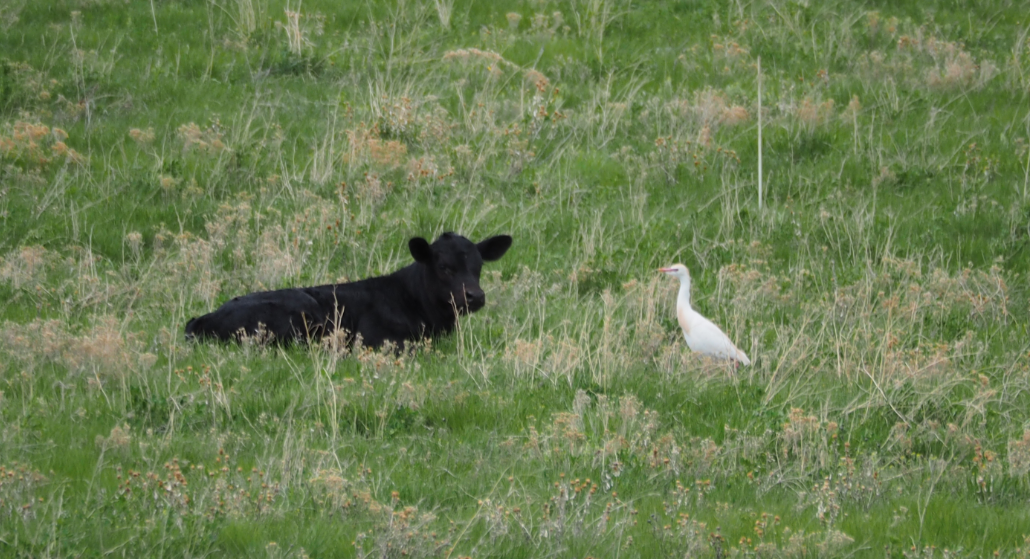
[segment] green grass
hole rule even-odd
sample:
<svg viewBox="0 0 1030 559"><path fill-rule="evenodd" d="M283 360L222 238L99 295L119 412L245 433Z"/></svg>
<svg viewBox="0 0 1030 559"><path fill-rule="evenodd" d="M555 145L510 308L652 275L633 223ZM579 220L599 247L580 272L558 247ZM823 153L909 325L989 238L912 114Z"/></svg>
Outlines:
<svg viewBox="0 0 1030 559"><path fill-rule="evenodd" d="M1027 274L1030 269L1030 52L1025 11L1017 2L783 2L755 3L616 1L286 3L275 0L194 0L125 3L108 0L13 1L0 7L0 459L0 556L516 557L797 556L1025 557L1030 549L1030 395ZM185 343L184 322L243 292L384 274L409 262L406 240L448 230L476 239L505 232L516 240L509 254L483 271L489 306L461 322L459 331L407 356L319 349ZM692 269L694 307L725 329L755 363L738 371L689 354L672 314L676 286L654 269L679 261ZM764 201L757 205L757 58L762 57Z"/></svg>

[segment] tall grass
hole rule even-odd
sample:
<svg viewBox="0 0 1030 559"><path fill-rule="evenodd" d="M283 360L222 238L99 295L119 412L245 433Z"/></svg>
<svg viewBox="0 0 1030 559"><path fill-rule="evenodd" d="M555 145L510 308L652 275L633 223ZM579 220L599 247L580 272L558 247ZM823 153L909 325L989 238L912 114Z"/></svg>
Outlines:
<svg viewBox="0 0 1030 559"><path fill-rule="evenodd" d="M500 7L466 2L344 4L317 0L126 4L77 0L57 6L18 2L0 9L0 434L0 550L12 556L604 556L1026 556L1030 457L1027 192L1030 51L1016 6L816 4L539 2ZM455 333L401 353L346 346L339 338L303 347L278 347L256 337L237 345L191 344L182 339L184 322L245 291L352 280L391 271L409 262L407 239L449 230L471 237L510 233L516 242L505 258L484 268L487 308L461 320ZM689 353L672 316L676 285L654 270L676 260L692 267L696 307L729 333L755 364L739 369Z"/></svg>

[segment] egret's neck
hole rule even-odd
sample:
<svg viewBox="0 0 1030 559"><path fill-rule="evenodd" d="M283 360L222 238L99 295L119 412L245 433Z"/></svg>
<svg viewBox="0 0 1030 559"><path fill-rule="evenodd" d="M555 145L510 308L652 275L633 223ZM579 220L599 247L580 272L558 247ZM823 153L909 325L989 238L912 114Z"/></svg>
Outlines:
<svg viewBox="0 0 1030 559"><path fill-rule="evenodd" d="M691 308L690 301L690 297L691 281L689 277L683 279L682 278L677 301L678 306L686 308Z"/></svg>

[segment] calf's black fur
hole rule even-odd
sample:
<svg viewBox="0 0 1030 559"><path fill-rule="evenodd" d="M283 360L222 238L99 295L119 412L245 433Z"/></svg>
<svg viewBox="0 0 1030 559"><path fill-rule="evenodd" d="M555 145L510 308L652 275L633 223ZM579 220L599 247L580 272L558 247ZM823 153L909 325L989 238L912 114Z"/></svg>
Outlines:
<svg viewBox="0 0 1030 559"><path fill-rule="evenodd" d="M360 334L364 345L378 348L388 340L402 347L404 343L451 332L455 326L459 315L477 311L485 305L485 295L478 283L483 262L499 260L513 243L510 236L500 235L475 243L460 235L447 232L431 243L419 237L409 240L409 249L415 262L393 273L349 283L258 292L234 298L211 313L189 320L185 328L186 339L207 338L231 340L246 336L267 335L280 342L317 340L338 330L345 331L350 341Z"/></svg>

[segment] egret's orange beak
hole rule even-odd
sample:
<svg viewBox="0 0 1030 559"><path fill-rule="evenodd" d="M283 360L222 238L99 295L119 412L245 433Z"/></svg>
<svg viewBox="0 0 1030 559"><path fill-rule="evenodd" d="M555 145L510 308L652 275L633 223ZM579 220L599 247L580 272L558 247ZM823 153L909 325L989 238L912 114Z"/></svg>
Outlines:
<svg viewBox="0 0 1030 559"><path fill-rule="evenodd" d="M658 271L665 273L669 273L674 271L674 269L670 268L659 268Z"/></svg>

